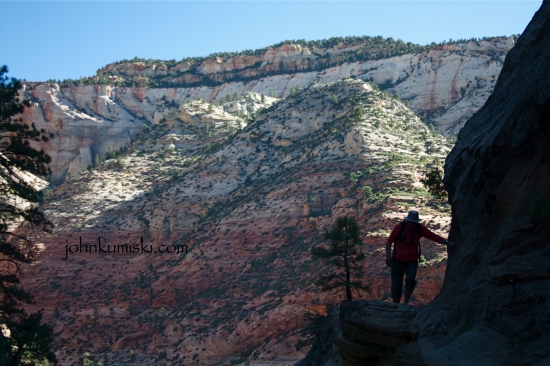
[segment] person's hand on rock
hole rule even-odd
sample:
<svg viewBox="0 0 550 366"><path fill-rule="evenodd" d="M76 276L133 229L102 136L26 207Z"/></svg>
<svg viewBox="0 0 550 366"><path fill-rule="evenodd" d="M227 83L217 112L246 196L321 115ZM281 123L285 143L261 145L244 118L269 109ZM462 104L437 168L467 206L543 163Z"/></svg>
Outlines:
<svg viewBox="0 0 550 366"><path fill-rule="evenodd" d="M447 241L446 246L447 244L447 249L448 253L452 253L456 247L456 242L454 241Z"/></svg>

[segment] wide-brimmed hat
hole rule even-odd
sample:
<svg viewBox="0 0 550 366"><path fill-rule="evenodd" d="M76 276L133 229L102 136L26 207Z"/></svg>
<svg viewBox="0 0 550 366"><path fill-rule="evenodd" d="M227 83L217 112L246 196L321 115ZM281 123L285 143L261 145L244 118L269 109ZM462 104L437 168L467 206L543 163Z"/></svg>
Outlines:
<svg viewBox="0 0 550 366"><path fill-rule="evenodd" d="M408 221L417 223L421 221L420 217L419 219L419 213L416 211L412 210L408 212L408 216L404 218Z"/></svg>

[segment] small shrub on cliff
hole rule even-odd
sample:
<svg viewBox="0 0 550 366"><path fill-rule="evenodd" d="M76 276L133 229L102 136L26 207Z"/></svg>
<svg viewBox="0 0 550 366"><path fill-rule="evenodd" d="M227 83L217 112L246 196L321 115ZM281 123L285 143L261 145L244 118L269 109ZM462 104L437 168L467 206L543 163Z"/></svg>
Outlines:
<svg viewBox="0 0 550 366"><path fill-rule="evenodd" d="M124 167L124 165L120 157L117 157L116 159L116 163L118 167Z"/></svg>
<svg viewBox="0 0 550 366"><path fill-rule="evenodd" d="M363 196L364 194L365 198L369 198L373 193L373 191L371 187L369 186L363 186L362 188Z"/></svg>
<svg viewBox="0 0 550 366"><path fill-rule="evenodd" d="M346 216L338 218L331 231L325 233L324 239L331 243L311 248L311 252L314 259L321 259L328 265L335 268L336 271L327 275L323 275L315 281L316 286L321 287L322 291L328 291L338 288L344 288L346 295L346 299L352 300L352 289L356 290L358 294L360 290L369 292L371 287L360 279L363 274L363 263L366 258L365 254L361 252L359 247L362 243L360 236L359 224L356 219Z"/></svg>
<svg viewBox="0 0 550 366"><path fill-rule="evenodd" d="M448 198L447 192L443 184L443 172L441 168L435 165L432 169L427 172L424 178L420 179L421 182L432 195L437 199L442 202L447 202Z"/></svg>
<svg viewBox="0 0 550 366"><path fill-rule="evenodd" d="M437 134L436 130L435 129L433 124L431 123L429 123L428 126L429 132L434 136L438 135Z"/></svg>
<svg viewBox="0 0 550 366"><path fill-rule="evenodd" d="M357 184L362 176L361 172L351 172L350 175L350 180L353 184Z"/></svg>
<svg viewBox="0 0 550 366"><path fill-rule="evenodd" d="M362 120L364 116L363 106L362 102L359 102L358 106L354 108L351 114L350 115L350 120L353 121L357 122Z"/></svg>

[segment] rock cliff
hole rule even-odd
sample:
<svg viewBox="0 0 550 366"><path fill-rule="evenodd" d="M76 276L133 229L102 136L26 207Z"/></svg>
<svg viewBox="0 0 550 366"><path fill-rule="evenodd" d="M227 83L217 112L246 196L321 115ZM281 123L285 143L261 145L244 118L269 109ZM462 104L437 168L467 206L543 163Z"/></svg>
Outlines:
<svg viewBox="0 0 550 366"><path fill-rule="evenodd" d="M322 83L333 82L345 77L354 77L380 85L391 93L397 93L410 102L412 108L427 124L432 123L441 131L446 131L450 134L458 131L473 112L481 107L491 92L507 52L513 47L515 37L499 37L480 41L465 41L461 43L437 45L425 47L376 38L358 42L340 42L330 47L309 47L298 44L283 44L253 55L226 57L211 57L198 61L183 61L170 67L144 62L111 64L97 71L99 75L86 82L98 81L104 76L128 78L137 77L186 86L212 86L201 91L202 97L209 101L215 101L234 91L249 91L282 97L287 96L293 86L305 87L312 82Z"/></svg>
<svg viewBox="0 0 550 366"><path fill-rule="evenodd" d="M416 308L409 306L403 306L388 302L359 300L355 301L346 300L329 314L321 328L310 351L304 360L296 364L296 366L357 366L368 365L377 366L381 365L390 366L407 365L412 366L416 365L420 366L425 364L418 339L420 331L419 325L416 319ZM339 314L335 310L339 310Z"/></svg>
<svg viewBox="0 0 550 366"><path fill-rule="evenodd" d="M458 243L455 253L451 253L443 287L440 294L420 312L422 333L434 354L440 357L438 364L462 364L507 365L547 365L550 361L550 272L548 264L550 253L550 199L550 62L550 1L545 0L520 38L508 55L494 90L487 102L465 125L459 134L457 143L447 158L445 166L445 184L449 192L452 206L452 223L450 237Z"/></svg>
<svg viewBox="0 0 550 366"><path fill-rule="evenodd" d="M191 64L187 61L170 67L142 62L114 64L99 70L97 76L62 85L51 83L26 83L25 96L33 101L33 106L24 113L24 120L53 133L57 137L41 147L52 156L52 174L50 181L56 185L64 181L68 173L73 175L83 170L98 157L103 160L109 147L116 150L130 144L135 134L142 130L143 125L157 124L164 114L174 110L182 103L200 98L215 104L222 103L236 94L242 95L251 92L279 98L287 97L296 87L306 87L313 83L324 84L350 77L378 84L391 94L396 93L409 102L412 110L420 116L426 124L431 123L440 131L448 135L458 132L465 120L483 105L492 91L506 55L516 42L514 36L481 41L475 41L422 48L417 51L381 58L391 50L377 49L376 60L363 57L368 44L350 46L343 43L320 49L285 44L256 55L209 59ZM149 78L164 80L161 87L147 87ZM134 87L118 86L117 79L132 79Z"/></svg>
<svg viewBox="0 0 550 366"><path fill-rule="evenodd" d="M82 362L82 351L90 351L97 361L112 365L143 364L177 365L182 364L219 365L247 362L251 365L291 365L304 357L308 347L306 314L325 314L325 303L338 303L342 297L339 292L322 293L312 284L325 267L311 259L309 248L319 242L338 216L349 214L359 217L366 256L365 272L373 292L360 296L371 299L389 298L389 272L384 263L384 242L391 228L412 208L420 210L427 226L445 236L449 221L449 210L433 199L418 181L429 166L442 160L452 148L452 141L430 132L418 117L399 100L361 80L346 80L298 89L281 101L254 94L244 95L219 106L200 100L183 103L158 118L158 123L134 136L126 151L111 152L108 160L71 177L52 192L41 206L56 225L54 234L32 233L43 250L36 265L27 273L23 286L36 295L36 309L45 308L45 318L55 326L58 359L68 365ZM439 290L446 264L445 247L427 241L422 247L426 260L419 269L419 284L412 300L415 305L427 304ZM186 245L187 251L179 254L141 253L67 253L67 245L93 244L114 245L141 245L141 236L145 245ZM237 110L238 117L225 110ZM255 110L261 104L267 108Z"/></svg>

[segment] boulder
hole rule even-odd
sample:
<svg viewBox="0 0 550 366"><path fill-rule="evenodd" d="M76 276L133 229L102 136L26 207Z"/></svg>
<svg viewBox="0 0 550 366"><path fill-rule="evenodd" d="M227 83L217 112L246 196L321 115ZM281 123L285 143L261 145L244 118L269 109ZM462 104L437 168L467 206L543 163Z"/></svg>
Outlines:
<svg viewBox="0 0 550 366"><path fill-rule="evenodd" d="M340 355L343 361L342 365L350 366L361 365L399 365L403 364L414 365L424 365L423 358L418 342L420 330L416 317L416 308L411 306L373 300L373 301L361 300L363 301L346 301L341 304L340 312L341 337L337 337L334 342L338 345Z"/></svg>
<svg viewBox="0 0 550 366"><path fill-rule="evenodd" d="M341 304L338 318L335 311L329 314L323 328L319 331L312 347L306 358L296 366L331 366L340 365L344 366L383 365L425 365L421 349L418 340L420 329L416 317L416 307L374 300L366 300L352 301L346 300Z"/></svg>

